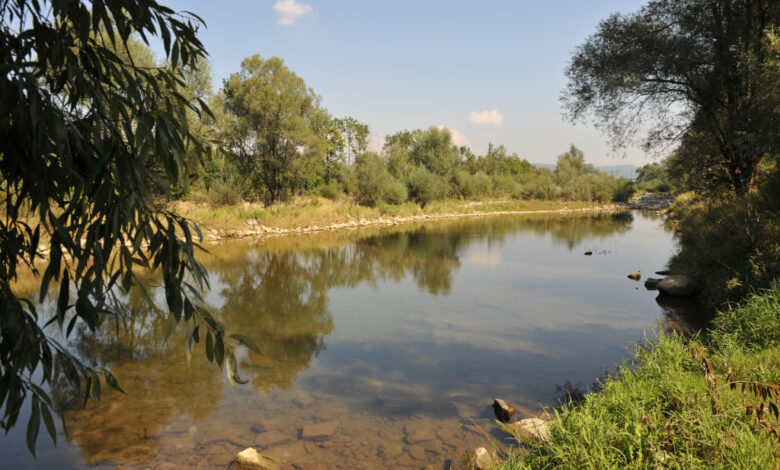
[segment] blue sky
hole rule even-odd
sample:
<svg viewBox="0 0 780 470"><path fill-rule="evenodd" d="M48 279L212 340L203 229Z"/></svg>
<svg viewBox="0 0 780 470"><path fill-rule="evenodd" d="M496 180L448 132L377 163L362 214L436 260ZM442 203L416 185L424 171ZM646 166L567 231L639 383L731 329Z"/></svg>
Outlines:
<svg viewBox="0 0 780 470"><path fill-rule="evenodd" d="M645 1L633 0L466 1L274 0L235 1L163 0L165 4L177 10L189 10L201 16L208 26L198 34L209 51L216 87L220 87L224 78L239 70L242 59L256 53L264 57L278 56L323 98L323 103L333 116L351 116L370 125L375 140L398 130L444 125L456 130L455 138L482 155L490 142L501 144L532 162L551 163L573 143L585 151L586 161L600 165L643 164L653 160L634 148L614 154L604 137L588 124L573 125L563 120L558 96L565 85L564 71L572 51L594 31L599 21L614 12L635 12Z"/></svg>

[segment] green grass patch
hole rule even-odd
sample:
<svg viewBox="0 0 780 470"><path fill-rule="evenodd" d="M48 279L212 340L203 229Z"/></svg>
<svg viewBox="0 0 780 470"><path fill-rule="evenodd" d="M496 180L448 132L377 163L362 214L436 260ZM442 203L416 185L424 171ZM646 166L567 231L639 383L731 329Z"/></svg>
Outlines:
<svg viewBox="0 0 780 470"><path fill-rule="evenodd" d="M500 469L581 468L779 468L779 449L777 408L780 404L780 308L780 282L775 282L770 289L752 295L738 308L728 309L718 314L711 334L705 338L686 339L674 334L661 334L652 343L637 347L634 366L625 365L614 378L608 379L600 392L588 395L581 405L564 408L551 423L551 443L530 446L524 454L504 461Z"/></svg>

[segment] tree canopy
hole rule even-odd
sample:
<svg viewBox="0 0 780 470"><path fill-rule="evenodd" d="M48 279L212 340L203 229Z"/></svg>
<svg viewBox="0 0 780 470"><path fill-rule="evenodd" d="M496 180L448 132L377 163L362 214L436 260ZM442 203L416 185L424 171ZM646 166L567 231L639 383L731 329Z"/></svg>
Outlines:
<svg viewBox="0 0 780 470"><path fill-rule="evenodd" d="M266 59L254 54L242 62L241 71L230 76L224 83L225 109L232 115L228 130L230 137L230 150L238 159L240 169L252 178L255 188L262 190L264 198L269 204L284 199L316 170L317 164L325 154L325 142L324 135L329 123L327 112L320 105L320 98L293 72L277 56Z"/></svg>
<svg viewBox="0 0 780 470"><path fill-rule="evenodd" d="M67 340L78 324L92 331L108 321L121 326L124 314L116 293L138 288L146 293L141 277L157 271L165 293L167 311L160 311L172 328L184 321L189 353L200 339L205 341L208 360L227 365L229 379L235 379L235 360L223 326L199 305L198 289L207 282L206 272L194 257L197 227L173 213L156 209L153 195L169 193L172 184L186 184L185 155L201 156L205 145L190 132L186 112L201 113L207 109L203 102L191 102L180 92L185 88L186 70L207 55L195 32L203 21L189 12L178 13L152 0L102 1L11 0L0 3L0 183L3 215L0 226L0 428L9 429L15 424L25 400L32 406L26 434L29 448L34 451L41 420L54 440L56 435L47 387L63 378L86 398L99 396L101 384L119 387L110 371L84 366L55 336ZM22 268L40 275L40 301L57 282L56 305L50 318L44 318L33 300L16 294L12 284ZM149 60L137 61L132 49L136 40L148 45L153 35L161 39L168 64L158 65ZM233 340L253 345L240 335Z"/></svg>
<svg viewBox="0 0 780 470"><path fill-rule="evenodd" d="M612 137L617 146L633 142L641 134L647 148L670 142L696 146L697 151L709 155L696 166L696 156L692 155L694 166L699 172L716 167L726 177L732 191L745 196L754 187L760 162L769 155L774 155L780 136L780 82L776 68L778 52L769 39L780 20L780 3L770 0L654 0L630 16L616 14L601 22L596 33L576 50L567 71L569 82L563 96L564 105L572 119L591 118Z"/></svg>

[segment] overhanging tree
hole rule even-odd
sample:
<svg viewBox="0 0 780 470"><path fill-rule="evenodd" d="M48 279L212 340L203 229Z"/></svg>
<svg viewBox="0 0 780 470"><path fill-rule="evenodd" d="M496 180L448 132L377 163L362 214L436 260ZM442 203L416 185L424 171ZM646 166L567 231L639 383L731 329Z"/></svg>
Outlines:
<svg viewBox="0 0 780 470"><path fill-rule="evenodd" d="M612 16L600 24L596 33L577 49L567 70L569 82L562 99L571 119L591 118L612 137L617 146L633 142L640 133L646 133L643 143L648 147L685 140L683 136L696 135L687 142L707 142L708 158L702 160L699 170L705 170L704 165L717 165L728 180L733 191L742 196L747 195L755 185L760 162L767 156L775 153L780 137L780 82L772 71L772 64L777 55L767 43L767 37L780 22L780 3L773 0L659 0L650 2L635 14Z"/></svg>
<svg viewBox="0 0 780 470"><path fill-rule="evenodd" d="M195 34L202 20L190 13L178 13L151 0L102 1L52 0L7 0L0 2L0 185L2 196L0 234L0 428L14 427L25 400L32 406L27 428L27 443L33 453L41 420L54 440L56 435L48 386L64 377L88 399L100 395L101 383L118 386L111 372L87 367L53 336L51 328L59 328L66 340L80 322L93 331L108 320L122 326L122 314L116 303L119 290L144 289L140 277L157 270L165 292L166 311L171 327L184 321L189 352L200 339L205 341L207 358L225 366L231 380L236 379L235 359L223 326L199 305L198 289L207 282L206 272L194 257L196 228L174 213L156 210L147 195L169 191L169 185L186 177L184 156L202 153L204 145L193 137L187 125L186 111L201 112L203 104L193 105L177 91L184 87L183 69L194 65L207 54ZM58 282L55 306L49 317L37 309L35 302L15 293L13 283L22 269L32 270L40 279L40 300ZM147 45L151 35L161 38L170 67L135 63L131 53L119 54L135 36ZM238 334L233 341L252 343Z"/></svg>

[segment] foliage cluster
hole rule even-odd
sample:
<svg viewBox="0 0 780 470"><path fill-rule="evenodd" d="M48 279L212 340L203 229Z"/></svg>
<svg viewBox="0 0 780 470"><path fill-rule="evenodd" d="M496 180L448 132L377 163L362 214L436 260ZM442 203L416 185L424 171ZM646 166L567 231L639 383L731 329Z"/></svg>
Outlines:
<svg viewBox="0 0 780 470"><path fill-rule="evenodd" d="M193 168L194 185L172 196L207 200L216 206L234 204L241 200L263 202L268 205L290 201L295 195L308 194L335 199L347 195L363 205L400 204L408 200L424 206L434 200L447 198L478 199L489 197L498 198L593 201L604 202L625 198L626 182L597 171L585 163L583 153L574 147L560 158L556 170L539 169L502 147L491 144L485 156L474 155L469 148L454 146L449 128L441 127L398 132L386 137L383 149L378 153L368 151L369 127L353 118L332 118L321 104L321 98L277 57L265 59L256 55L243 60L240 72L231 75L218 93L212 93L204 87L188 87L206 92L213 115L205 120L192 119L190 125L221 146L220 151L211 153L202 166ZM202 61L203 71L192 74L194 84L208 76L208 64Z"/></svg>

